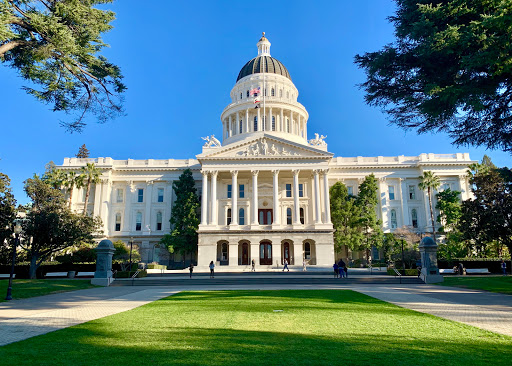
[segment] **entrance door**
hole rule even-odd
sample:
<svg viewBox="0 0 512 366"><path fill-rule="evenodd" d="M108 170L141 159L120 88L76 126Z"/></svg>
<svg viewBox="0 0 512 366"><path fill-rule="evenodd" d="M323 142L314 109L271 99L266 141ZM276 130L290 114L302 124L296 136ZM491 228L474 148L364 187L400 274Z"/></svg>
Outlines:
<svg viewBox="0 0 512 366"><path fill-rule="evenodd" d="M262 242L260 245L260 265L271 265L272 263L272 246L270 242Z"/></svg>
<svg viewBox="0 0 512 366"><path fill-rule="evenodd" d="M287 242L286 241L283 245L283 260L282 258L283 263L281 264L284 264L284 260L286 259L288 264L291 264L290 259L290 244Z"/></svg>
<svg viewBox="0 0 512 366"><path fill-rule="evenodd" d="M272 209L260 209L258 210L259 224L262 225L271 225L273 221L273 214Z"/></svg>
<svg viewBox="0 0 512 366"><path fill-rule="evenodd" d="M249 263L248 253L249 251L248 245L247 243L243 243L242 246L242 265L248 265Z"/></svg>

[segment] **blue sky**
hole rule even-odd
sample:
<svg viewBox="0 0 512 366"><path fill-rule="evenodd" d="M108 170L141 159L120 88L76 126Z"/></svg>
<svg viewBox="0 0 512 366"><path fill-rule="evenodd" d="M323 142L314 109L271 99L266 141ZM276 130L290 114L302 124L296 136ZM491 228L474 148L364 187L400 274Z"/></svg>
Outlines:
<svg viewBox="0 0 512 366"><path fill-rule="evenodd" d="M329 150L337 156L376 156L417 155L421 153L469 152L472 159L480 160L486 152L498 166L510 166L510 155L499 151L486 151L482 148L454 147L447 136L440 134L417 135L389 125L385 115L379 109L365 105L362 92L356 86L364 80L364 73L353 64L354 54L377 50L393 40L393 28L385 18L394 12L394 3L390 0L276 1L271 3L238 1L178 1L156 0L145 2L138 0L118 0L106 7L117 13L114 29L103 38L111 46L102 53L122 69L127 87L125 106L127 115L102 125L91 122L81 134L70 134L59 126L59 121L68 117L50 111L50 107L36 101L20 89L26 83L12 70L0 65L0 89L2 137L0 148L0 171L10 176L15 195L19 203L28 202L23 190L23 181L36 173L42 173L47 162L62 163L64 157L74 156L81 144L86 144L93 157L175 159L192 158L201 151L201 136L211 135L222 136L221 112L230 101L229 93L242 66L257 54L256 44L263 30L272 44L270 53L286 66L299 92L299 100L309 112L308 134L317 132L326 135Z"/></svg>

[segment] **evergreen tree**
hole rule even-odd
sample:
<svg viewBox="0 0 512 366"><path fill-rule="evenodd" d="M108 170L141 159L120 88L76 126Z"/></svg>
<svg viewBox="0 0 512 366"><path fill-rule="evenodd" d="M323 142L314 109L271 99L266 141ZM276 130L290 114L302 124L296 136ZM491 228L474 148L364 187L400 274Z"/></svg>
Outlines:
<svg viewBox="0 0 512 366"><path fill-rule="evenodd" d="M453 230L456 226L461 215L461 205L460 194L461 192L457 191L453 191L449 188L445 190L436 194L437 202L436 207L440 213L436 220L443 226L440 230L445 232Z"/></svg>
<svg viewBox="0 0 512 366"><path fill-rule="evenodd" d="M195 182L190 169L186 169L180 176L178 181L173 181L173 189L175 193L176 199L173 206L170 220L171 228L171 233L164 235L160 242L166 246L170 253L179 252L184 259L185 255L197 252L198 238L197 231L199 224L198 210L200 206L195 186Z"/></svg>
<svg viewBox="0 0 512 366"><path fill-rule="evenodd" d="M114 0L0 0L0 62L18 71L21 76L29 82L30 87L23 87L27 92L46 104L51 104L53 111L76 112L73 121L62 123L72 131L80 131L86 123L85 118L89 113L95 115L100 123L122 113L122 94L126 88L122 82L123 77L119 68L97 53L107 46L101 39L102 34L112 29L111 23L116 17L112 11L96 9L95 6L110 3Z"/></svg>
<svg viewBox="0 0 512 366"><path fill-rule="evenodd" d="M78 152L76 155L77 158L89 158L90 154L90 153L85 144L81 145Z"/></svg>
<svg viewBox="0 0 512 366"><path fill-rule="evenodd" d="M0 263L8 263L13 243L13 236L14 222L16 218L16 201L10 187L10 180L8 176L0 172Z"/></svg>

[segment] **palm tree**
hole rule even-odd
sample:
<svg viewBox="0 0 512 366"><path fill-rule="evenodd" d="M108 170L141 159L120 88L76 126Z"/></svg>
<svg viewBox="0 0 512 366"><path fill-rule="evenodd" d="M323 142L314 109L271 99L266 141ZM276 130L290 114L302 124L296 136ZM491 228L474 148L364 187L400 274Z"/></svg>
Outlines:
<svg viewBox="0 0 512 366"><path fill-rule="evenodd" d="M88 199L89 199L91 184L96 184L100 183L100 179L101 171L95 167L94 163L87 163L86 167L82 167L82 174L83 174L86 186L86 191L84 207L83 214L85 215L87 212Z"/></svg>
<svg viewBox="0 0 512 366"><path fill-rule="evenodd" d="M45 174L43 179L54 188L60 190L65 183L65 182L67 178L67 174L62 170L53 168Z"/></svg>
<svg viewBox="0 0 512 366"><path fill-rule="evenodd" d="M428 200L429 198L430 213L432 224L432 231L434 243L436 241L435 232L435 226L434 215L433 211L432 198L433 190L437 189L441 185L439 177L435 175L432 171L425 171L422 176L419 177L420 181L419 185L418 185L421 190L427 190Z"/></svg>
<svg viewBox="0 0 512 366"><path fill-rule="evenodd" d="M71 209L72 203L72 197L74 188L82 188L84 185L84 178L85 178L83 174L78 174L75 172L71 171L66 174L66 178L63 182L63 185L68 189L69 195L69 206Z"/></svg>

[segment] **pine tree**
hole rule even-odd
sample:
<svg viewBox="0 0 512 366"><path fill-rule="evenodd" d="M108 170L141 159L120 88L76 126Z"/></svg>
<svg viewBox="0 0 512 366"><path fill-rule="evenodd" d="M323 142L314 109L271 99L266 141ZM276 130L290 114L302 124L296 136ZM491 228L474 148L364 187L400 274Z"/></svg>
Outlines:
<svg viewBox="0 0 512 366"><path fill-rule="evenodd" d="M89 158L90 154L90 153L85 144L83 144L79 149L78 153L76 155L77 158Z"/></svg>
<svg viewBox="0 0 512 366"><path fill-rule="evenodd" d="M16 216L16 201L10 187L10 180L8 176L0 172L0 263L7 263L10 257L13 233L14 223Z"/></svg>

